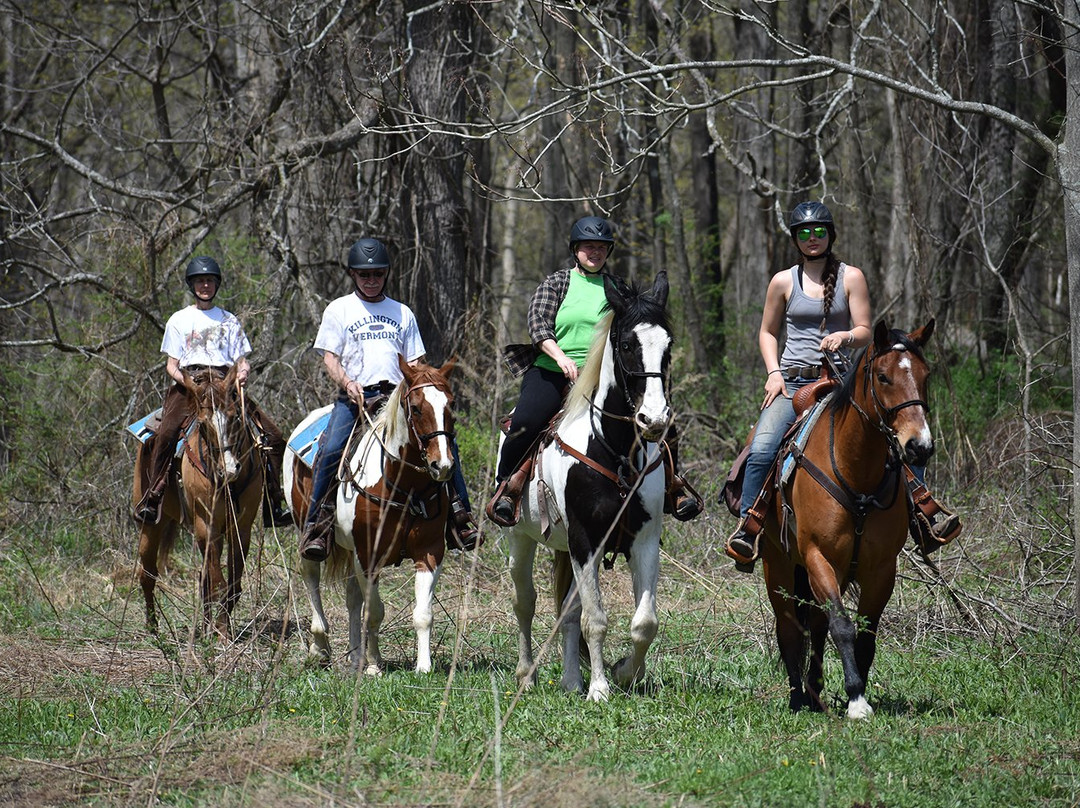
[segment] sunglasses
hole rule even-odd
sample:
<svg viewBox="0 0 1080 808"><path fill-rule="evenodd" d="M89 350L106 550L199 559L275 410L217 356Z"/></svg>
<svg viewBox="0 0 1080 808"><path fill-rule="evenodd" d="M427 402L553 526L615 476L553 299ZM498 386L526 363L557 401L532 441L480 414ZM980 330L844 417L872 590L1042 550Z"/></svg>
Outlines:
<svg viewBox="0 0 1080 808"><path fill-rule="evenodd" d="M386 269L378 269L376 270L354 270L354 274L361 279L378 279L383 278L386 274Z"/></svg>
<svg viewBox="0 0 1080 808"><path fill-rule="evenodd" d="M796 235L800 241L808 241L812 234L814 238L822 239L828 236L828 229L823 226L816 226L814 227L807 227L801 228L796 231Z"/></svg>

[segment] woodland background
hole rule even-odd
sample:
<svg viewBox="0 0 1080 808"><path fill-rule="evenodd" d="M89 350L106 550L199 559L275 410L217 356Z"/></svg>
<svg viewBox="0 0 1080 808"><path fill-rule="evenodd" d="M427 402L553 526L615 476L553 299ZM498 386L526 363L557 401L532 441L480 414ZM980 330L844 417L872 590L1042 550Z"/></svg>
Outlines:
<svg viewBox="0 0 1080 808"><path fill-rule="evenodd" d="M659 2L420 2L19 2L0 0L0 523L11 558L39 553L38 538L77 528L98 534L103 551L132 554L129 493L133 446L123 427L158 406L166 383L159 346L165 319L188 301L182 271L193 254L215 255L228 279L218 300L241 317L255 346L252 392L286 430L332 392L310 348L324 305L349 287L342 261L352 240L380 237L394 256L389 292L415 309L433 362L460 355L459 428L477 513L491 485L495 420L517 391L498 358L501 344L525 339L524 309L539 279L568 262L566 234L580 214L606 215L618 229L612 268L641 283L666 268L678 327L675 392L688 474L711 502L709 518L689 525L701 544L718 547L732 521L714 505L715 493L752 419L763 376L754 338L768 277L795 260L783 223L786 211L803 199L823 200L838 219L837 254L867 272L876 317L910 330L935 317L933 403L939 450L929 472L936 492L965 513L968 529L953 553L977 569L988 591L965 593L1014 626L1075 626L1080 590L1074 570L1074 358L1078 339L1069 299L1080 300L1077 158L1066 120L1077 95L1077 8L1072 0L912 0L908 2Z"/></svg>

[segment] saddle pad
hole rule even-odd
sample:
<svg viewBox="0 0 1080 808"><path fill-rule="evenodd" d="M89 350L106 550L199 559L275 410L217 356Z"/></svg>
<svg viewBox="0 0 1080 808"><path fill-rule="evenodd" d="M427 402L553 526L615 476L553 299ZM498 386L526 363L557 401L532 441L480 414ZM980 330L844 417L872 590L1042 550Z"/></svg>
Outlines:
<svg viewBox="0 0 1080 808"><path fill-rule="evenodd" d="M794 456L788 448L792 445L797 446L800 450L804 449L811 431L826 407L831 401L834 394L830 393L818 402L807 413L795 436L784 447L779 485L782 486L788 483L796 465Z"/></svg>
<svg viewBox="0 0 1080 808"><path fill-rule="evenodd" d="M158 408L149 414L131 424L127 427L127 431L133 435L138 439L140 443L145 443L149 438L155 434L159 426L162 412L162 408Z"/></svg>
<svg viewBox="0 0 1080 808"><path fill-rule="evenodd" d="M288 446L307 467L312 468L315 457L318 449L319 439L328 424L333 406L328 406L316 418L301 431L289 439Z"/></svg>
<svg viewBox="0 0 1080 808"><path fill-rule="evenodd" d="M162 408L159 408L128 426L127 431L143 444L157 433L161 420ZM196 423L193 419L186 429L182 430L174 451L174 456L180 457L186 439L196 427Z"/></svg>

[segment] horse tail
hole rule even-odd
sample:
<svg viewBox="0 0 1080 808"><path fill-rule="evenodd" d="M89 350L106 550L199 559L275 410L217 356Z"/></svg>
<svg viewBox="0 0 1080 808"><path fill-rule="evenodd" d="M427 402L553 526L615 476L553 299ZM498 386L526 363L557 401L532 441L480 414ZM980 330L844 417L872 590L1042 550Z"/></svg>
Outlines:
<svg viewBox="0 0 1080 808"><path fill-rule="evenodd" d="M170 523L162 532L158 543L157 556L158 568L163 571L169 569L171 554L176 542L176 538L179 532L178 527L176 523Z"/></svg>
<svg viewBox="0 0 1080 808"><path fill-rule="evenodd" d="M323 564L323 578L327 581L344 581L353 571L352 551L342 547L331 539L329 553Z"/></svg>
<svg viewBox="0 0 1080 808"><path fill-rule="evenodd" d="M563 604L574 583L573 571L571 566L569 553L565 552L555 551L552 568L552 581L555 604L555 615L556 619L560 618Z"/></svg>

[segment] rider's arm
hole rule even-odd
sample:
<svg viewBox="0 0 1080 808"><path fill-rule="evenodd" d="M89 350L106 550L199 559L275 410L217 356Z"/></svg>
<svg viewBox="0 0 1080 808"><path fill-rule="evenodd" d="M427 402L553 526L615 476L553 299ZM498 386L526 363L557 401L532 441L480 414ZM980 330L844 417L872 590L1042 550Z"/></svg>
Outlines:
<svg viewBox="0 0 1080 808"><path fill-rule="evenodd" d="M357 382L349 379L338 355L328 350L323 350L324 365L331 380L347 393L350 399L359 402L363 400L363 389Z"/></svg>

